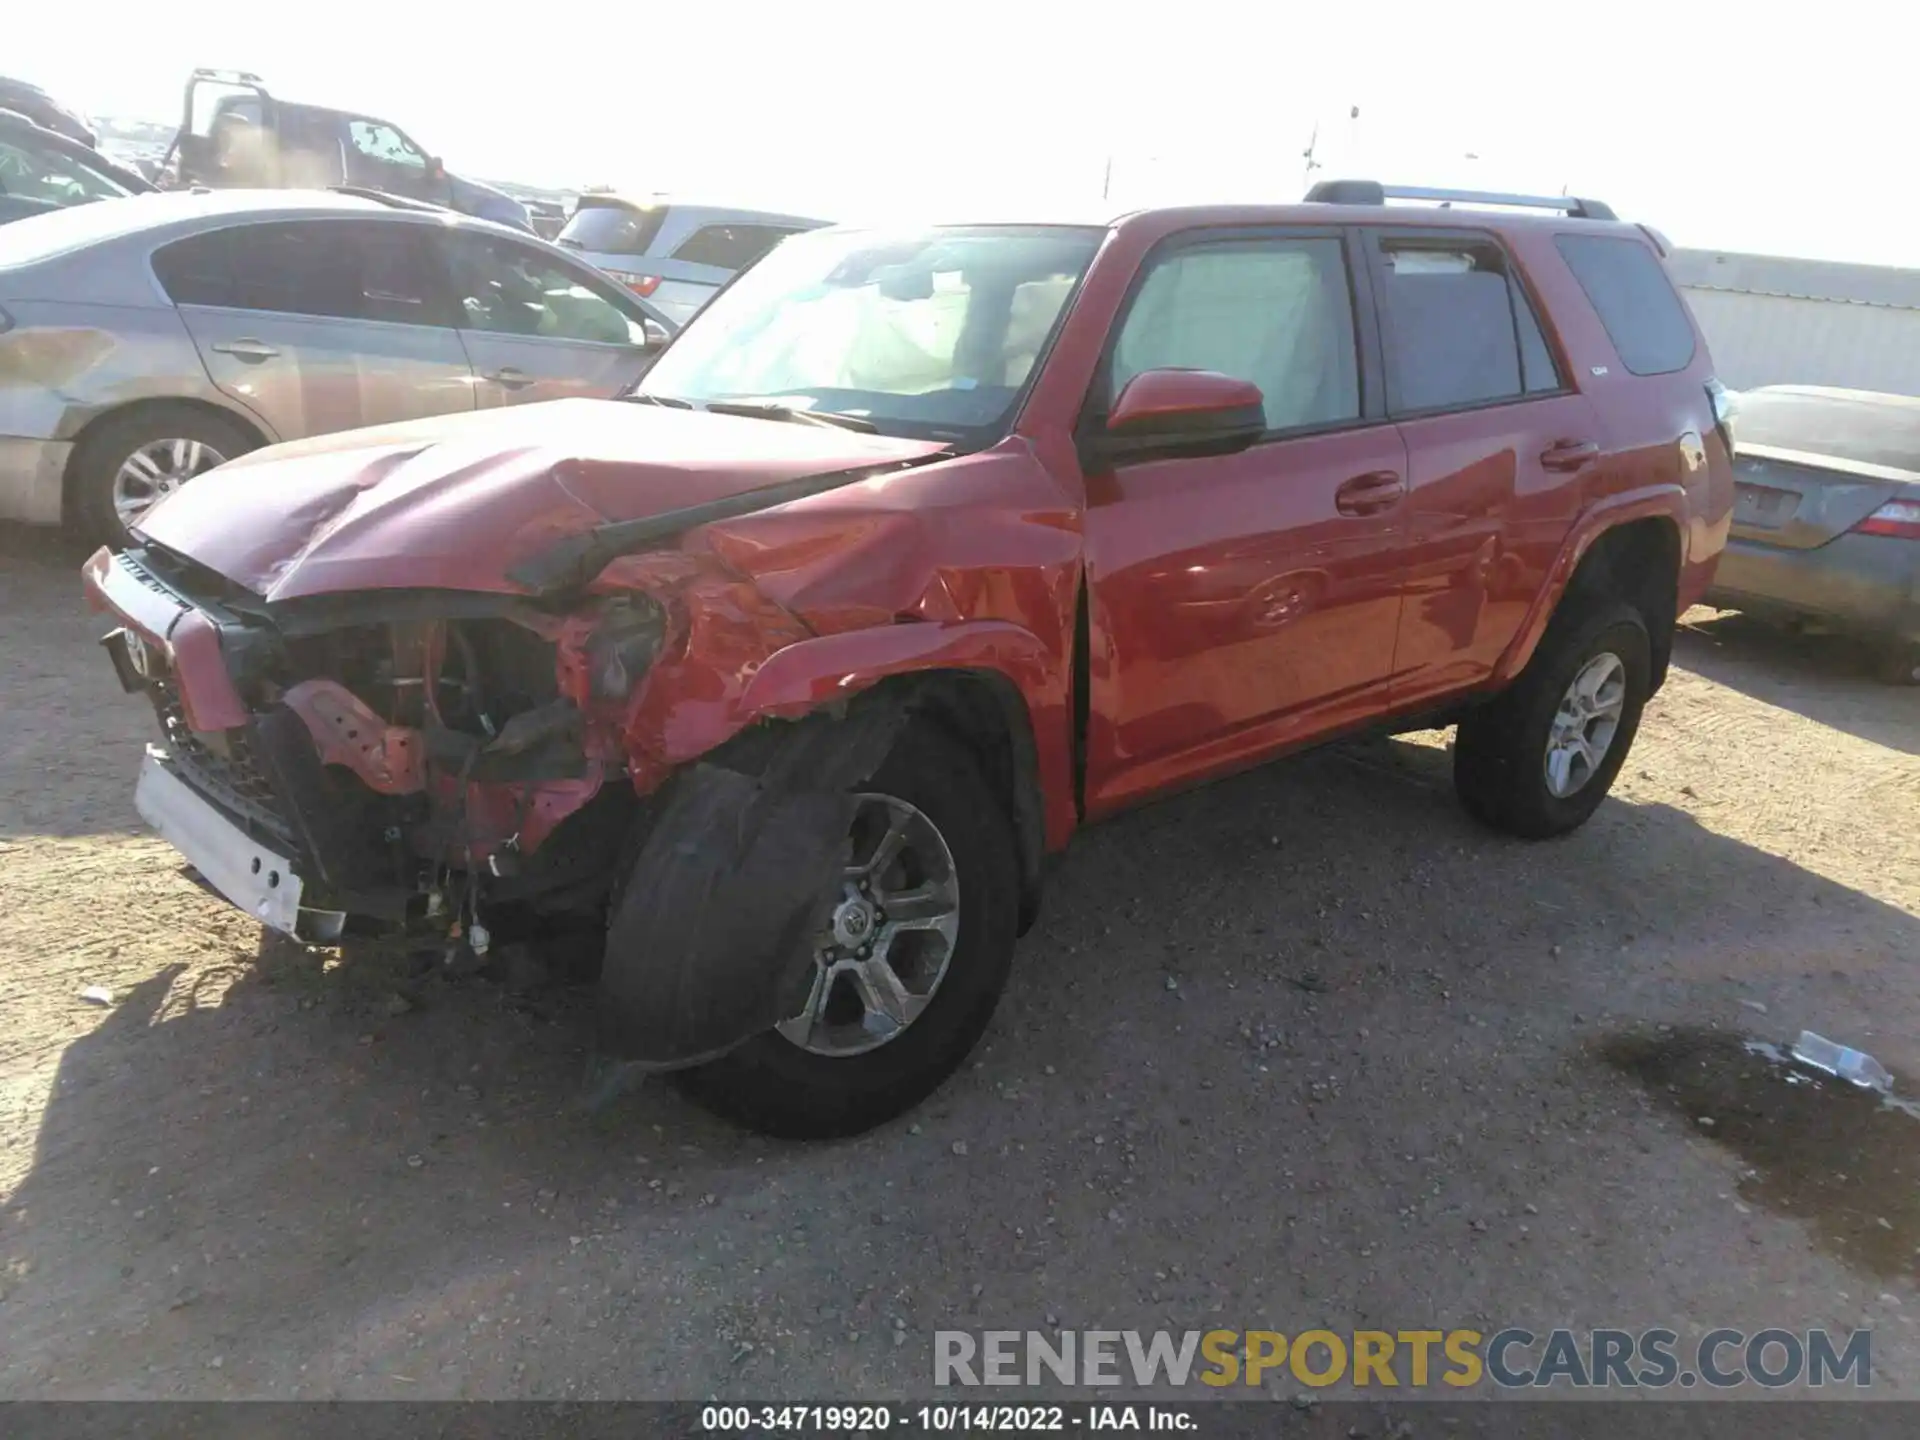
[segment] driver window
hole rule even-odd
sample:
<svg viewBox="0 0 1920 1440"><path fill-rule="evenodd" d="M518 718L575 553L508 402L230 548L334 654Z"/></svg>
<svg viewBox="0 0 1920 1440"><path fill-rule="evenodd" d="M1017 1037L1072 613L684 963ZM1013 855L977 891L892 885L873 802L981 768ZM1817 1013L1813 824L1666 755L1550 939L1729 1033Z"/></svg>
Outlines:
<svg viewBox="0 0 1920 1440"><path fill-rule="evenodd" d="M0 141L0 194L63 204L117 197L126 193L121 187L86 169L54 150L31 149Z"/></svg>
<svg viewBox="0 0 1920 1440"><path fill-rule="evenodd" d="M350 120L348 124L349 137L355 148L368 157L386 163L421 169L426 168L426 156L415 148L391 125L381 122L365 120Z"/></svg>
<svg viewBox="0 0 1920 1440"><path fill-rule="evenodd" d="M1360 406L1351 295L1341 242L1335 239L1305 238L1233 242L1182 249L1155 263L1137 293L1114 345L1109 403L1137 373L1154 368L1207 369L1255 383L1263 393L1267 428L1278 431L1358 419Z"/></svg>
<svg viewBox="0 0 1920 1440"><path fill-rule="evenodd" d="M513 242L472 233L454 233L447 236L455 292L464 328L502 334L635 346L647 344L644 327L587 284L585 278L558 261Z"/></svg>

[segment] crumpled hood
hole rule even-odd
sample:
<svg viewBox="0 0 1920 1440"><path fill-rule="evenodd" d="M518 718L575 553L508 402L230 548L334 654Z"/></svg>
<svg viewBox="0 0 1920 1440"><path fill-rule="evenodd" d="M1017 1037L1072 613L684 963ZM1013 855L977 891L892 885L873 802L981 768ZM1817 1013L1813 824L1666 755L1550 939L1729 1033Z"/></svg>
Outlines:
<svg viewBox="0 0 1920 1440"><path fill-rule="evenodd" d="M805 424L677 410L624 401L571 399L345 432L266 448L198 477L150 510L136 532L271 601L358 590L418 587L521 595L507 571L540 550L606 523L636 520L808 477L923 458L941 452L941 444L843 432Z"/></svg>

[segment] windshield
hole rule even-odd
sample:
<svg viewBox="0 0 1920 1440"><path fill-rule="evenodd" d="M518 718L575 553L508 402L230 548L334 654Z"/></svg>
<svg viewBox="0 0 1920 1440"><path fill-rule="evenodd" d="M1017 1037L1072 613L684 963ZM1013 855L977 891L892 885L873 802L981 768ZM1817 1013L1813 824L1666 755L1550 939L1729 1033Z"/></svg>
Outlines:
<svg viewBox="0 0 1920 1440"><path fill-rule="evenodd" d="M1004 426L1102 237L1100 230L1004 227L927 230L901 233L825 230L788 238L703 309L647 373L636 394L697 403L746 399L866 419L885 434L984 443Z"/></svg>

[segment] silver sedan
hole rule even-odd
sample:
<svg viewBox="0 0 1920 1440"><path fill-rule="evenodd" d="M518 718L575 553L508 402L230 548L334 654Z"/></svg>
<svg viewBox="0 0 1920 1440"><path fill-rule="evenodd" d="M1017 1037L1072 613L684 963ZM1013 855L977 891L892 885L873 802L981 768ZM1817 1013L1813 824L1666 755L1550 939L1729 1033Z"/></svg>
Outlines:
<svg viewBox="0 0 1920 1440"><path fill-rule="evenodd" d="M1893 683L1920 684L1920 398L1814 387L1774 386L1741 393L1736 414L1736 500L1732 533L1707 602L1801 628L1855 635L1875 646L1881 677Z"/></svg>
<svg viewBox="0 0 1920 1440"><path fill-rule="evenodd" d="M321 191L146 194L32 217L0 228L0 519L74 524L95 541L122 544L127 526L160 496L205 470L262 445L369 425L574 395L609 396L638 377L675 327L659 310L553 245L494 225L413 202Z"/></svg>

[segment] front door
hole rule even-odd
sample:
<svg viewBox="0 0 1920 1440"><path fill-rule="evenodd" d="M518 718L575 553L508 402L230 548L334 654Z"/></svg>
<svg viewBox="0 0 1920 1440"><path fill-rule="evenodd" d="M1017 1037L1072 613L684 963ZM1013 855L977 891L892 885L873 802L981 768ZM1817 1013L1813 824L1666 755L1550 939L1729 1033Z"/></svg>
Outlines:
<svg viewBox="0 0 1920 1440"><path fill-rule="evenodd" d="M435 227L402 219L383 221L323 219L235 226L179 240L155 253L154 269L176 305L213 383L261 418L280 440L473 409L474 377L450 318L432 242Z"/></svg>
<svg viewBox="0 0 1920 1440"><path fill-rule="evenodd" d="M1379 309L1386 394L1411 456L1405 517L1406 595L1396 645L1394 706L1400 709L1485 682L1519 629L1579 506L1584 476L1601 460L1601 440L1591 404L1569 386L1515 268L1498 242L1482 232L1421 230L1368 232L1373 291Z"/></svg>
<svg viewBox="0 0 1920 1440"><path fill-rule="evenodd" d="M1233 769L1370 713L1388 687L1400 606L1406 448L1376 396L1364 403L1355 328L1352 244L1338 229L1201 233L1159 250L1121 317L1088 408L1087 425L1096 427L1129 378L1162 366L1214 370L1254 382L1264 395L1268 435L1236 455L1160 460L1089 470L1085 521L1092 664L1086 800L1090 815L1111 811L1148 794Z"/></svg>
<svg viewBox="0 0 1920 1440"><path fill-rule="evenodd" d="M595 273L544 248L481 231L451 231L443 237L460 335L478 382L478 403L483 407L580 396L607 398L638 378L647 366L653 343L665 335L649 336L641 306Z"/></svg>

